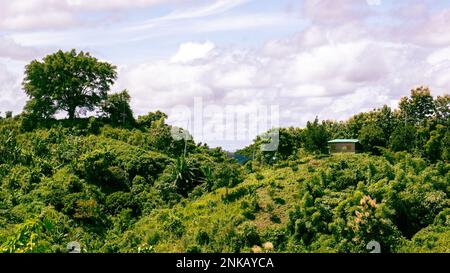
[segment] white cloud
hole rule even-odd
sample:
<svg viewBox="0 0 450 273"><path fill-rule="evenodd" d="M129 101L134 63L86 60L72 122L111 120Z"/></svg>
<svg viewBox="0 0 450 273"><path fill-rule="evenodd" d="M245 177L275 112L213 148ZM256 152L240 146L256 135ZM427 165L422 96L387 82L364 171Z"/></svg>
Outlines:
<svg viewBox="0 0 450 273"><path fill-rule="evenodd" d="M8 67L4 63L0 62L0 112L12 111L17 115L21 110L25 104L26 96L23 92L20 87L21 81L20 77L15 73L7 68Z"/></svg>
<svg viewBox="0 0 450 273"><path fill-rule="evenodd" d="M443 62L450 61L450 47L445 47L447 48L442 48L435 51L430 54L427 59L427 62L432 65L436 65Z"/></svg>
<svg viewBox="0 0 450 273"><path fill-rule="evenodd" d="M13 39L6 37L0 36L0 58L8 58L18 60L28 60L36 56L39 52L37 49L23 46L16 43Z"/></svg>
<svg viewBox="0 0 450 273"><path fill-rule="evenodd" d="M50 0L32 0L16 1L0 0L0 5L2 8L0 12L0 29L15 30L49 28L58 28L68 26L74 24L75 20L73 14L67 6L66 1Z"/></svg>
<svg viewBox="0 0 450 273"><path fill-rule="evenodd" d="M370 13L369 6L366 1L356 0L346 0L342 1L336 0L304 0L304 5L303 14L309 18L315 23L320 24L341 24L352 21L359 21L363 19Z"/></svg>
<svg viewBox="0 0 450 273"><path fill-rule="evenodd" d="M422 44L426 46L448 46L450 43L450 9L443 9L426 17L426 19L421 25L412 27L411 29L404 34L410 36L408 40L412 40L417 43Z"/></svg>
<svg viewBox="0 0 450 273"><path fill-rule="evenodd" d="M202 85L201 78L207 69L207 66L195 65L187 65L165 61L145 64L122 70L120 78L120 85L129 89L132 96L132 104L137 114L143 114L151 110L166 109L179 104L185 104L190 101L195 96L206 96L210 91L207 86Z"/></svg>
<svg viewBox="0 0 450 273"><path fill-rule="evenodd" d="M321 111L322 118L340 119L344 119L348 118L349 114L354 112L355 108L359 111L368 111L372 110L376 106L380 107L385 104L388 104L389 100L389 96L390 90L380 86L373 86L369 87L358 88L349 94L342 96L336 97L325 111Z"/></svg>
<svg viewBox="0 0 450 273"><path fill-rule="evenodd" d="M171 59L172 62L179 62L184 63L203 58L207 56L214 48L215 46L212 42L208 41L204 43L184 43L180 45L178 51Z"/></svg>
<svg viewBox="0 0 450 273"><path fill-rule="evenodd" d="M221 89L231 89L247 87L248 88L253 86L254 78L256 74L258 68L251 66L241 64L240 66L235 69L227 71L217 71L213 76L214 86Z"/></svg>
<svg viewBox="0 0 450 273"><path fill-rule="evenodd" d="M299 85L292 89L285 89L280 92L280 96L285 97L299 98L302 97L317 97L324 96L327 94L324 86L318 85L309 84L305 84L303 85Z"/></svg>
<svg viewBox="0 0 450 273"><path fill-rule="evenodd" d="M133 104L139 115L151 110L162 109L170 113L172 107L181 104L191 108L194 97L202 97L205 105L215 103L222 105L278 105L281 110L281 126L302 126L317 115L322 119L345 119L361 111L365 111L388 104L393 107L393 102L408 94L412 87L423 84L439 89L433 94L439 94L445 84L450 84L449 70L450 66L437 67L427 62L429 58L439 60L445 57L430 57L430 51L418 46L383 40L367 35L356 35L357 39L349 41L343 36L337 35L341 30L328 29L330 35L335 37L332 42L328 39L318 39L314 46L300 34L283 40L270 41L260 50L244 50L237 48L214 46L193 42L182 44L171 60L148 64L122 72L121 81L125 79L133 97L140 99ZM447 56L438 52L435 56ZM284 54L276 54L278 50Z"/></svg>

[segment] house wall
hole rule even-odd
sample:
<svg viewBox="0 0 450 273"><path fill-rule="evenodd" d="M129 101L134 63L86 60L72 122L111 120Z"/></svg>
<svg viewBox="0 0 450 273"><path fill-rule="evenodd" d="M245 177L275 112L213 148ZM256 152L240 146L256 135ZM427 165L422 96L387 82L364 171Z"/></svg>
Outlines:
<svg viewBox="0 0 450 273"><path fill-rule="evenodd" d="M330 146L330 153L356 153L355 143L331 143Z"/></svg>

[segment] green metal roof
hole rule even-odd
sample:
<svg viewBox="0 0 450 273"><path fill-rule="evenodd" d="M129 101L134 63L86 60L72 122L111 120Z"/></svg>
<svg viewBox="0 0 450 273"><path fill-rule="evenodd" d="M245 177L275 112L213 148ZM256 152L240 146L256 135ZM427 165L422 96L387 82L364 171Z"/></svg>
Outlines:
<svg viewBox="0 0 450 273"><path fill-rule="evenodd" d="M335 139L333 140L327 142L329 143L357 143L360 141L357 139Z"/></svg>

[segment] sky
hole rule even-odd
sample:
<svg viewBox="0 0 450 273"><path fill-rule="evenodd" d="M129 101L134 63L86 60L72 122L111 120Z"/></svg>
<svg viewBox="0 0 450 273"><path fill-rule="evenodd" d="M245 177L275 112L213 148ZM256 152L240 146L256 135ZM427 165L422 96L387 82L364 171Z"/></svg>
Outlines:
<svg viewBox="0 0 450 273"><path fill-rule="evenodd" d="M116 92L127 89L132 97L131 105L136 116L160 109L169 115L169 123L188 128L196 140L233 150L250 143L255 136L273 127L302 126L316 117L320 119L344 120L357 113L388 105L395 108L401 96L409 95L411 88L423 85L430 87L433 96L449 94L450 78L450 1L434 0L206 0L17 0L0 0L0 111L20 113L27 99L21 88L24 66L32 60L39 59L60 49L69 50L73 48L89 52L98 59L117 65L119 76L111 91Z"/></svg>

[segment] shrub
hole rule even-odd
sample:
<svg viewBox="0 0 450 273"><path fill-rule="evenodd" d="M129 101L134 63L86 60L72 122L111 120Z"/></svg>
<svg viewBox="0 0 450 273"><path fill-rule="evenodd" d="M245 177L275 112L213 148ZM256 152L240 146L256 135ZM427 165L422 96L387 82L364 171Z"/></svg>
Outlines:
<svg viewBox="0 0 450 273"><path fill-rule="evenodd" d="M209 234L205 231L203 230L201 230L197 232L196 237L196 242L200 245L205 245L209 244L210 240Z"/></svg>
<svg viewBox="0 0 450 273"><path fill-rule="evenodd" d="M260 245L261 242L259 234L255 225L249 222L244 222L243 224L238 227L237 234L238 234L241 245L244 246L250 247L254 245Z"/></svg>
<svg viewBox="0 0 450 273"><path fill-rule="evenodd" d="M106 199L105 205L107 212L113 215L119 214L122 210L127 209L131 209L135 216L137 211L137 206L134 201L134 197L131 193L118 191L120 192L115 192L107 196Z"/></svg>

